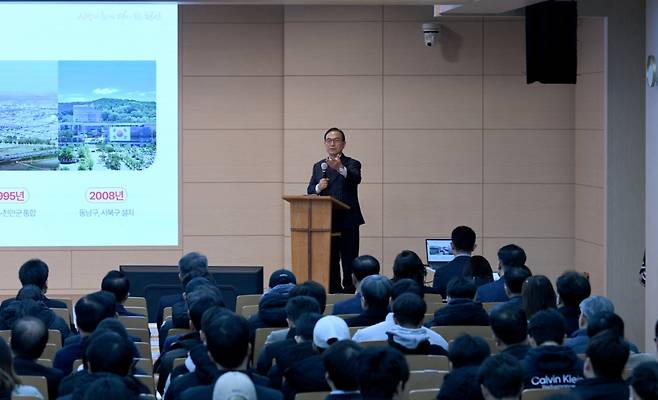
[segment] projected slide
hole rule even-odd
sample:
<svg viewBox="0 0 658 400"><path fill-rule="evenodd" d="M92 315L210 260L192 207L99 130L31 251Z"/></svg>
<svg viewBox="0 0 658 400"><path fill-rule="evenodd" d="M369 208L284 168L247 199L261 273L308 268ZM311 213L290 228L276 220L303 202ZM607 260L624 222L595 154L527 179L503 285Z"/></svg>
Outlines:
<svg viewBox="0 0 658 400"><path fill-rule="evenodd" d="M177 6L172 4L52 4L0 4L0 33L16 39L0 43L0 227L0 247L35 246L165 246L178 244L178 179Z"/></svg>

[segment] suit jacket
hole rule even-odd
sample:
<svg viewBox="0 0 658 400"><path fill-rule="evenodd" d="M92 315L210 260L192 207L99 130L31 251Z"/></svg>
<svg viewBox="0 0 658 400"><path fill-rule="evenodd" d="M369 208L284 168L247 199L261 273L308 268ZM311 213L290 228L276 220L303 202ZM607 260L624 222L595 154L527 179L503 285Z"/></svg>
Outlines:
<svg viewBox="0 0 658 400"><path fill-rule="evenodd" d="M58 395L59 385L64 376L63 372L54 368L49 368L41 365L32 360L20 357L15 357L13 361L14 369L17 375L36 376L43 376L47 378L48 393L49 399L56 399Z"/></svg>
<svg viewBox="0 0 658 400"><path fill-rule="evenodd" d="M434 326L451 326L458 325L485 326L489 325L489 317L486 311L481 304L468 299L461 299L453 299L444 307L440 308L436 311L432 320L425 325L429 327Z"/></svg>
<svg viewBox="0 0 658 400"><path fill-rule="evenodd" d="M371 326L383 322L388 314L388 309L370 311L372 310L369 309L356 316L346 319L345 321L348 327L362 327Z"/></svg>
<svg viewBox="0 0 658 400"><path fill-rule="evenodd" d="M329 184L327 188L320 193L320 195L329 195L349 206L351 210L334 210L332 218L332 230L336 231L340 231L355 227L365 223L360 207L358 197L358 186L361 181L361 163L357 160L351 158L343 154L341 157L341 162L347 169L347 176L343 177L339 172L331 168L327 168L326 174L329 179ZM322 178L322 172L321 165L326 160L321 160L314 164L312 173L307 190L307 194L316 194L315 187Z"/></svg>
<svg viewBox="0 0 658 400"><path fill-rule="evenodd" d="M464 267L470 260L470 256L465 255L461 255L456 257L451 261L437 270L434 276L433 284L433 288L437 289L444 299L447 297L446 290L447 292L447 286L451 279L458 276L462 276Z"/></svg>
<svg viewBox="0 0 658 400"><path fill-rule="evenodd" d="M359 314L363 312L361 305L361 294L357 293L354 297L336 303L333 308L332 313L333 315L350 314Z"/></svg>
<svg viewBox="0 0 658 400"><path fill-rule="evenodd" d="M476 301L481 302L505 302L509 300L509 299L505 291L504 280L502 277L496 281L491 282L479 287L476 294Z"/></svg>

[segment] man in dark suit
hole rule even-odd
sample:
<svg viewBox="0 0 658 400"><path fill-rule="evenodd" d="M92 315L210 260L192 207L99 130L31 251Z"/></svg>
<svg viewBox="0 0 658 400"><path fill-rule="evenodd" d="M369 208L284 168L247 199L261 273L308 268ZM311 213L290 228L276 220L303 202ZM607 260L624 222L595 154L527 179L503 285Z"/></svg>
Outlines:
<svg viewBox="0 0 658 400"><path fill-rule="evenodd" d="M39 259L31 259L22 264L19 270L19 279L22 286L34 285L40 288L43 294L43 298L42 301L50 308L67 308L67 305L61 301L52 299L48 299L45 295L48 289L49 266L45 262ZM0 309L3 309L12 301L16 298L11 298L3 301L0 305Z"/></svg>
<svg viewBox="0 0 658 400"><path fill-rule="evenodd" d="M507 269L511 267L520 267L526 264L526 252L520 247L514 244L510 244L500 248L497 253L498 259L498 272L500 276L498 280L486 284L479 287L476 294L476 301L481 302L505 302L509 299L505 291L505 285L503 277Z"/></svg>
<svg viewBox="0 0 658 400"><path fill-rule="evenodd" d="M330 128L324 135L325 149L328 155L326 159L318 161L313 167L312 175L307 190L308 194L326 195L331 196L349 206L350 210L334 210L332 220L332 232L340 233L340 237L333 238L331 246L332 252L331 257L329 293L341 292L352 293L356 290L351 281L352 267L353 260L357 257L359 249L359 226L365 223L358 200L358 186L361 181L361 163L343 154L346 141L344 132L337 128ZM339 259L343 274L341 287Z"/></svg>
<svg viewBox="0 0 658 400"><path fill-rule="evenodd" d="M433 286L444 298L448 297L446 292L448 283L453 278L457 276L462 276L464 267L470 260L471 255L476 246L476 234L470 227L464 226L459 226L452 230L451 239L452 252L456 257L447 264L439 268L435 273L433 282Z"/></svg>
<svg viewBox="0 0 658 400"><path fill-rule="evenodd" d="M384 321L388 313L388 308L393 286L389 279L382 275L372 275L365 278L361 284L363 313L347 319L345 321L349 327L355 327L370 326Z"/></svg>
<svg viewBox="0 0 658 400"><path fill-rule="evenodd" d="M354 297L338 302L334 305L332 313L334 315L349 314L358 314L362 312L361 300L362 296L360 288L360 285L364 278L371 275L377 275L380 271L380 265L377 259L369 255L364 255L356 258L352 264L352 279L353 283L356 287L357 292Z"/></svg>
<svg viewBox="0 0 658 400"><path fill-rule="evenodd" d="M15 322L12 328L11 335L11 348L14 355L13 365L15 371L18 375L37 376L46 376L49 398L54 399L58 397L58 389L61 381L64 376L63 372L57 369L51 368L38 364L37 360L41 355L46 345L48 338L48 330L44 323L39 319L32 317L24 317Z"/></svg>

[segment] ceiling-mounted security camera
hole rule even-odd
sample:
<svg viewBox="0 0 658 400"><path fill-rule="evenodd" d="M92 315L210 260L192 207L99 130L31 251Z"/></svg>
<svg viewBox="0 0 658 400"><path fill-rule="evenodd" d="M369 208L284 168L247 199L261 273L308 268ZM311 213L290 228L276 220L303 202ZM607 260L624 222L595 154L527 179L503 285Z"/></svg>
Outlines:
<svg viewBox="0 0 658 400"><path fill-rule="evenodd" d="M429 47L433 46L434 43L438 37L440 30L440 25L434 21L430 23L423 23L422 26L424 36L424 40L425 46Z"/></svg>

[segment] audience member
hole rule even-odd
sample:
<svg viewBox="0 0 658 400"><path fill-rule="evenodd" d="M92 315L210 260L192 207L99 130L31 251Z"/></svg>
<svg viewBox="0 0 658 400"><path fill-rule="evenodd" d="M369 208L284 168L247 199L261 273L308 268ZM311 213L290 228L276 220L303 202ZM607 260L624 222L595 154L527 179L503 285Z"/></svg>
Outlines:
<svg viewBox="0 0 658 400"><path fill-rule="evenodd" d="M462 326L466 325L471 326L484 326L489 325L489 317L481 303L474 302L475 295L477 289L474 283L468 278L461 276L456 276L448 283L447 292L447 298L448 304L440 308L435 312L432 320L426 324L428 327L435 326L446 326L457 325Z"/></svg>
<svg viewBox="0 0 658 400"><path fill-rule="evenodd" d="M476 288L492 282L494 282L493 271L489 262L485 257L478 255L472 255L468 263L464 266L463 275L469 279L475 284Z"/></svg>
<svg viewBox="0 0 658 400"><path fill-rule="evenodd" d="M574 271L566 271L556 280L556 286L558 297L558 310L565 319L567 336L579 329L578 321L580 314L579 304L591 295L591 286L588 279L581 273Z"/></svg>
<svg viewBox="0 0 658 400"><path fill-rule="evenodd" d="M505 280L503 279L507 269L513 267L520 267L525 265L526 261L526 253L522 248L514 244L510 244L500 248L497 253L498 261L498 272L501 277L497 280L479 287L476 296L476 301L481 302L505 302L509 300L504 286Z"/></svg>
<svg viewBox="0 0 658 400"><path fill-rule="evenodd" d="M585 379L578 382L572 392L583 400L608 400L629 399L629 384L623 380L622 374L629 355L629 346L616 332L605 331L598 334L591 339L586 352L587 356L584 368Z"/></svg>
<svg viewBox="0 0 658 400"><path fill-rule="evenodd" d="M67 308L66 303L61 301L47 298L46 295L48 289L49 267L44 261L34 258L36 259L31 259L22 264L19 270L19 280L22 286L33 285L37 286L42 293L42 300L48 308ZM12 299L6 299L0 305L0 310L4 308Z"/></svg>
<svg viewBox="0 0 658 400"><path fill-rule="evenodd" d="M295 288L296 283L296 279L290 271L283 269L272 272L269 280L270 288L262 296L259 302L258 308L258 312L249 318L250 337L253 344L256 329L270 327L284 327L287 325L285 307L290 296L290 292Z"/></svg>
<svg viewBox="0 0 658 400"><path fill-rule="evenodd" d="M488 357L481 365L478 371L478 380L484 400L514 400L521 399L521 395L523 388L524 372L518 360L512 356L507 354L501 354Z"/></svg>
<svg viewBox="0 0 658 400"><path fill-rule="evenodd" d="M113 294L116 299L116 311L119 316L145 316L138 313L134 313L127 310L124 305L126 300L128 299L130 287L130 282L126 275L122 271L112 270L107 273L103 279L101 285L101 290L107 291Z"/></svg>
<svg viewBox="0 0 658 400"><path fill-rule="evenodd" d="M404 389L410 375L409 368L403 355L398 351L389 347L372 347L366 349L358 356L357 361L358 369L357 378L362 397L366 400L370 399L377 400L399 400L403 397Z"/></svg>
<svg viewBox="0 0 658 400"><path fill-rule="evenodd" d="M565 346L572 348L577 354L584 354L587 348L589 340L587 333L588 321L596 314L602 312L614 312L614 305L610 300L602 296L591 296L581 302L579 306L580 314L578 322L580 328L572 334L565 342Z"/></svg>
<svg viewBox="0 0 658 400"><path fill-rule="evenodd" d="M549 309L556 309L557 305L556 295L551 282L546 276L540 275L536 275L528 278L522 285L522 295L523 307L527 317L531 319L534 314L539 311Z"/></svg>
<svg viewBox="0 0 658 400"><path fill-rule="evenodd" d="M634 368L630 380L630 384L632 392L632 398L635 400L658 400L658 362L654 361L649 361L640 364Z"/></svg>
<svg viewBox="0 0 658 400"><path fill-rule="evenodd" d="M23 385L15 372L12 364L12 354L7 343L0 337L0 400L11 400L15 396L32 396L37 399L43 400L44 396L35 388L31 386Z"/></svg>
<svg viewBox="0 0 658 400"><path fill-rule="evenodd" d="M524 359L530 348L527 342L527 319L523 310L513 305L504 305L492 311L490 318L491 326L497 346L501 353L509 355L520 361Z"/></svg>
<svg viewBox="0 0 658 400"><path fill-rule="evenodd" d="M59 330L64 340L70 335L69 322L61 318L45 304L43 293L37 286L29 284L24 286L20 289L16 298L6 303L4 307L0 310L0 329L5 330L11 329L13 325L18 319L29 316L38 318L46 325L47 329Z"/></svg>
<svg viewBox="0 0 658 400"><path fill-rule="evenodd" d="M455 258L445 265L437 269L434 275L433 286L445 299L447 295L447 285L453 277L463 276L464 267L469 263L472 253L476 247L476 234L470 227L464 226L458 226L451 232L451 244L452 252Z"/></svg>
<svg viewBox="0 0 658 400"><path fill-rule="evenodd" d="M480 365L490 354L489 346L485 340L480 337L464 334L456 338L450 345L448 352L448 357L451 363L452 368L451 372L446 375L436 400L445 400L456 399L470 400L483 399L481 390L478 379Z"/></svg>
<svg viewBox="0 0 658 400"><path fill-rule="evenodd" d="M114 400L118 399L127 400L138 400L141 398L140 393L136 393L132 388L128 386L124 380L119 377L108 374L108 375L98 379L88 386L81 400Z"/></svg>
<svg viewBox="0 0 658 400"><path fill-rule="evenodd" d="M314 298L318 303L320 307L320 313L323 314L326 308L327 293L324 287L319 283L312 281L307 281L298 285L297 285L290 291L289 298L293 298L299 296L308 296ZM294 338L294 330L291 332L289 327L271 332L266 339L265 343L266 345L275 342Z"/></svg>
<svg viewBox="0 0 658 400"><path fill-rule="evenodd" d="M381 275L370 275L363 279L361 283L361 292L362 296L361 301L363 312L356 316L346 319L345 321L349 327L371 326L383 321L386 317L388 313L388 308L392 291L392 285L389 279Z"/></svg>
<svg viewBox="0 0 658 400"><path fill-rule="evenodd" d="M217 379L213 389L212 400L256 400L258 399L255 386L249 376L241 372L233 371L225 373Z"/></svg>
<svg viewBox="0 0 658 400"><path fill-rule="evenodd" d="M423 291L423 293L439 293L434 288L425 286L425 279L427 272L425 266L419 256L414 252L410 250L404 250L395 257L393 268L393 273L394 275L392 281L394 283L403 279L413 279Z"/></svg>
<svg viewBox="0 0 658 400"><path fill-rule="evenodd" d="M139 351L134 343L142 341L139 337L130 336L128 333L126 328L122 322L115 318L106 318L99 323L97 327L95 332L101 330L107 330L118 334L125 339L126 339L132 354L133 354L133 358L141 358ZM88 346L89 341L87 341ZM83 350L83 354L85 353Z"/></svg>
<svg viewBox="0 0 658 400"><path fill-rule="evenodd" d="M389 345L394 348L405 354L422 354L447 355L446 348L430 343L430 336L437 333L427 328L422 325L424 317L427 307L425 303L417 294L411 293L405 293L396 298L393 304L393 310L395 325L387 332Z"/></svg>
<svg viewBox="0 0 658 400"><path fill-rule="evenodd" d="M502 279L504 280L504 288L509 300L499 305L493 308L499 307L503 304L510 305L523 309L523 305L522 288L524 283L531 275L530 271L527 267L524 266L520 267L508 267Z"/></svg>
<svg viewBox="0 0 658 400"><path fill-rule="evenodd" d="M604 331L609 330L617 334L620 338L625 339L625 325L623 319L617 314L610 312L601 312L594 315L588 322L587 335L590 339L599 333ZM636 345L627 341L630 351L629 358L625 367L626 368L631 369L635 366L645 361L654 361L656 360L654 355L640 354Z"/></svg>
<svg viewBox="0 0 658 400"><path fill-rule="evenodd" d="M528 324L529 341L532 347L528 352L522 363L524 371L524 388L534 388L570 387L583 378L583 362L572 349L562 345L565 335L565 326L563 317L555 309L538 311L531 319Z"/></svg>
<svg viewBox="0 0 658 400"><path fill-rule="evenodd" d="M357 378L358 372L358 358L364 349L354 341L348 340L341 340L331 345L322 355L322 360L327 374L326 379L331 391L325 400L360 400L362 397L359 391L359 383Z"/></svg>
<svg viewBox="0 0 658 400"><path fill-rule="evenodd" d="M352 266L352 280L353 284L356 288L356 293L354 297L335 303L332 312L333 315L349 314L360 314L363 310L361 306L361 297L360 285L364 278L371 275L378 275L380 272L380 266L379 262L375 257L368 255L363 255L354 259Z"/></svg>

